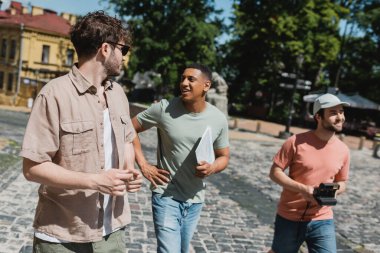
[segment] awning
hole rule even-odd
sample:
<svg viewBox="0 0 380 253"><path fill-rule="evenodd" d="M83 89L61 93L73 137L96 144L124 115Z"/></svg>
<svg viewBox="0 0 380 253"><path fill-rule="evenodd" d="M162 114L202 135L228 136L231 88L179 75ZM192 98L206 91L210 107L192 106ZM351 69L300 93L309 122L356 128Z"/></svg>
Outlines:
<svg viewBox="0 0 380 253"><path fill-rule="evenodd" d="M350 103L350 107L354 108L365 109L380 110L380 105L366 98L359 95L360 94L351 95L347 95L343 93L339 92L338 94L332 94L338 97L341 101ZM313 94L305 95L303 98L304 101L308 103L313 103L317 97L318 97L323 94L322 93L318 94Z"/></svg>

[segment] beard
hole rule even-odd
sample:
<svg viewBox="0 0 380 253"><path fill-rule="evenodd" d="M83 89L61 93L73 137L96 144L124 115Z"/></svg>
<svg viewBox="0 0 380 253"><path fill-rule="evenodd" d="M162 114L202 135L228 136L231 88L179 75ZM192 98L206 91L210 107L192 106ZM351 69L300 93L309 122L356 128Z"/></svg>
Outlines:
<svg viewBox="0 0 380 253"><path fill-rule="evenodd" d="M342 122L342 127L338 126L335 126L334 124L324 121L322 122L322 126L325 130L337 133L342 131L343 129L343 124Z"/></svg>
<svg viewBox="0 0 380 253"><path fill-rule="evenodd" d="M117 61L114 51L112 51L111 56L108 61L106 61L104 65L107 76L116 77L114 76L119 76L121 71L120 69L120 65Z"/></svg>

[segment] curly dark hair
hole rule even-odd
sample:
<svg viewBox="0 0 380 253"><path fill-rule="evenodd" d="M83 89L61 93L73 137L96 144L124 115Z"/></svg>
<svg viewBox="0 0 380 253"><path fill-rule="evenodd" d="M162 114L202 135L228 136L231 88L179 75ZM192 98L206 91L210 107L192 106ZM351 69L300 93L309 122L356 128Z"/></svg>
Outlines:
<svg viewBox="0 0 380 253"><path fill-rule="evenodd" d="M117 42L122 41L127 45L131 46L132 42L132 36L130 31L128 28L124 27L122 21L116 18L109 16L102 11L97 11L88 13L84 16L72 27L70 32L71 40L77 53L78 57L90 57L96 54L97 51L104 42Z"/></svg>

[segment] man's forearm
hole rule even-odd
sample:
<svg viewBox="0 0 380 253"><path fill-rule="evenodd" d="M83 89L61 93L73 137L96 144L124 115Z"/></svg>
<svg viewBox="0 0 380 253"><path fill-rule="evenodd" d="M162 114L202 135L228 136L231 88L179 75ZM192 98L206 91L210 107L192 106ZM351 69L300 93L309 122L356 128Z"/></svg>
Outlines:
<svg viewBox="0 0 380 253"><path fill-rule="evenodd" d="M291 191L296 192L303 193L308 192L309 194L312 193L312 187L309 187L292 179L287 175L285 173L283 170L274 164L273 164L270 172L270 176L271 180L275 182L284 188Z"/></svg>
<svg viewBox="0 0 380 253"><path fill-rule="evenodd" d="M339 186L339 190L335 193L338 195L341 194L346 191L346 182L344 181L339 181L335 183L338 183L340 187Z"/></svg>
<svg viewBox="0 0 380 253"><path fill-rule="evenodd" d="M217 158L216 159L213 164L212 166L214 167L213 169L213 173L218 173L224 170L227 166L229 161L229 157L225 156L221 156Z"/></svg>
<svg viewBox="0 0 380 253"><path fill-rule="evenodd" d="M116 196L121 196L125 194L127 189L126 182L130 181L135 176L131 172L114 168L98 173L93 173L81 172L69 170L51 162L37 163L25 158L24 163L23 170L25 178L30 181L53 187L62 189L93 190Z"/></svg>
<svg viewBox="0 0 380 253"><path fill-rule="evenodd" d="M216 158L212 165L213 167L213 173L218 173L224 170L227 166L229 162L230 153L229 148L230 147L225 147L227 148L219 149L215 150L215 154Z"/></svg>
<svg viewBox="0 0 380 253"><path fill-rule="evenodd" d="M148 163L147 162L143 153L142 150L141 144L139 138L137 134L133 141L133 146L135 154L135 160L138 165L141 168L144 164Z"/></svg>
<svg viewBox="0 0 380 253"><path fill-rule="evenodd" d="M135 153L133 143L125 143L125 147L124 164L124 169L134 169L135 161Z"/></svg>
<svg viewBox="0 0 380 253"><path fill-rule="evenodd" d="M139 138L138 133L143 132L144 130L141 125L138 121L136 116L132 118L132 123L135 130L137 134L132 143L134 148L135 156L136 163L137 163L140 169L144 166L147 162L144 155L142 151L141 143Z"/></svg>
<svg viewBox="0 0 380 253"><path fill-rule="evenodd" d="M60 188L75 189L95 189L95 184L92 177L93 174L68 170L58 165L51 162L37 163L25 158L24 157L23 166L23 171L24 175L27 180L42 184Z"/></svg>

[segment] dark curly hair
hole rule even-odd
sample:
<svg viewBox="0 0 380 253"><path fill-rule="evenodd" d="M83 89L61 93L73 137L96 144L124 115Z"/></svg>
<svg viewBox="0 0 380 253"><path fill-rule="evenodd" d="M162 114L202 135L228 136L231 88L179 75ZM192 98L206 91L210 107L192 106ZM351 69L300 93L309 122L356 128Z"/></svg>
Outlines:
<svg viewBox="0 0 380 253"><path fill-rule="evenodd" d="M131 46L132 42L132 36L130 31L128 28L124 27L122 21L116 18L114 18L105 14L104 11L95 11L87 14L83 17L72 27L70 32L71 40L77 53L78 57L90 57L96 54L97 50L101 47L102 43L109 41L118 43L120 41L124 41L124 43Z"/></svg>

